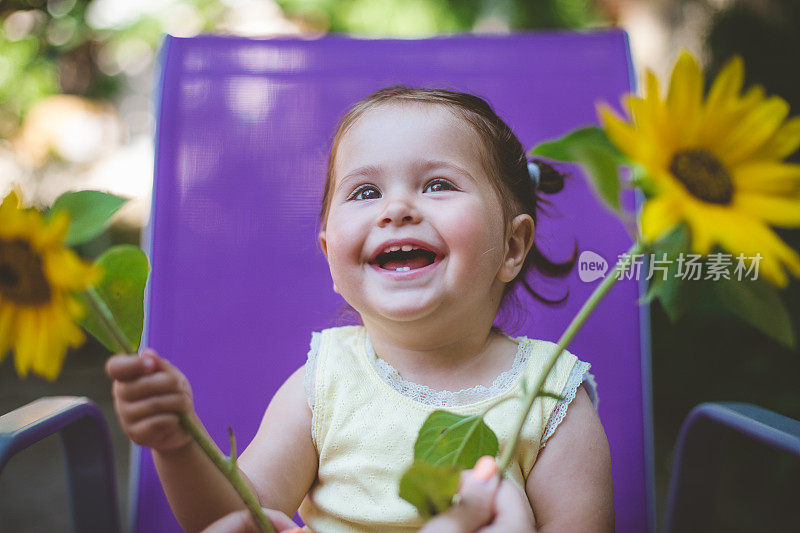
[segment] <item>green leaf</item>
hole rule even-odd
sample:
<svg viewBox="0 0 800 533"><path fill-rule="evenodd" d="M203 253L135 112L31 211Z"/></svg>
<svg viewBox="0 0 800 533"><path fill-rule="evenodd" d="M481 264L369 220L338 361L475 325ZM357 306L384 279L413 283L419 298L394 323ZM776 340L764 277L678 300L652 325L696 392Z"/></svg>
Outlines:
<svg viewBox="0 0 800 533"><path fill-rule="evenodd" d="M695 311L700 314L722 314L736 317L752 326L774 340L791 349L796 346L796 338L790 315L776 288L763 279L752 280L720 279L704 281L706 287L703 296L697 299Z"/></svg>
<svg viewBox="0 0 800 533"><path fill-rule="evenodd" d="M416 460L406 471L399 482L399 496L413 505L423 518L427 519L439 513L446 511L451 505L453 496L457 493L460 481L460 469L452 465L433 465L424 461Z"/></svg>
<svg viewBox="0 0 800 533"><path fill-rule="evenodd" d="M584 166L595 188L606 203L616 211L620 211L620 180L617 168L621 165L628 164L627 160L611 142L603 130L597 127L592 126L577 129L556 140L545 142L536 146L529 151L529 156L538 156L560 161L578 163Z"/></svg>
<svg viewBox="0 0 800 533"><path fill-rule="evenodd" d="M131 245L121 245L108 249L96 262L103 268L104 276L95 289L98 295L103 299L116 321L131 343L138 349L141 340L144 312L143 300L145 287L149 271L148 259L138 247ZM86 330L94 336L112 352L117 351L119 347L97 317L89 311L80 323ZM88 310L92 308L84 301Z"/></svg>
<svg viewBox="0 0 800 533"><path fill-rule="evenodd" d="M639 304L649 303L656 298L660 299L671 320L675 320L682 315L692 307L696 298L696 292L686 286L686 281L678 277L678 264L677 260L681 253L688 253L690 249L689 244L689 231L687 226L681 222L670 233L657 242L652 244L648 252L658 259L664 258L664 253L670 261L666 278L659 272L650 279L646 294L639 300Z"/></svg>
<svg viewBox="0 0 800 533"><path fill-rule="evenodd" d="M65 193L56 200L50 210L50 215L58 211L63 211L69 214L71 221L65 243L69 245L75 245L88 241L101 233L107 225L110 218L128 200L116 196L98 191L82 191Z"/></svg>
<svg viewBox="0 0 800 533"><path fill-rule="evenodd" d="M687 253L689 249L689 229L682 223L664 238L653 245L655 256L660 259L663 253L671 260L665 281L660 274L655 274L651 280L646 295L641 299L646 303L657 297L671 321L675 322L689 315L698 316L723 315L741 320L778 342L792 349L796 344L796 335L789 312L776 289L763 279L735 279L730 271L731 278L689 280L678 277L678 258L681 252ZM718 247L711 252L727 253ZM702 263L704 272L707 263Z"/></svg>
<svg viewBox="0 0 800 533"><path fill-rule="evenodd" d="M459 415L442 410L438 410L431 413L420 430L415 444L414 455L415 460L422 460L435 465L445 464L458 466L462 469L472 468L480 457L487 455L496 456L499 447L498 440L494 433L483 420L482 415L465 416Z"/></svg>

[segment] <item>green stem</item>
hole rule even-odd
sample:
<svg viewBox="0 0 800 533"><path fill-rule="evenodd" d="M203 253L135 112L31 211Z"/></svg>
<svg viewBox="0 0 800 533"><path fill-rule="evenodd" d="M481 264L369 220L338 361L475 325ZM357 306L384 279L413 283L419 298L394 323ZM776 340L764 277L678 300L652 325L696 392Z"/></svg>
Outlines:
<svg viewBox="0 0 800 533"><path fill-rule="evenodd" d="M194 439L213 463L225 476L242 499L262 533L277 533L270 521L263 511L258 500L252 493L240 474L236 462L236 455L235 444L232 448L232 458L226 458L217 450L215 445L206 435L189 417L186 413L180 413L179 416L181 425ZM234 444L233 437L231 436L232 444Z"/></svg>
<svg viewBox="0 0 800 533"><path fill-rule="evenodd" d="M236 453L235 442L231 431L232 455L230 459L222 455L211 440L189 417L186 413L179 413L180 424L193 438L212 462L228 480L239 495L249 511L262 533L277 533L275 529L261 507L259 502L242 478L236 464ZM84 294L87 302L95 316L113 338L124 353L134 354L138 350L128 339L101 296L93 288L89 288Z"/></svg>
<svg viewBox="0 0 800 533"><path fill-rule="evenodd" d="M129 341L126 335L116 321L106 303L92 286L84 292L85 299L95 316L101 323L112 337L120 350L124 353L132 354L137 352L137 348Z"/></svg>
<svg viewBox="0 0 800 533"><path fill-rule="evenodd" d="M597 305L618 279L617 274L625 271L635 255L641 253L646 246L637 240L629 250L623 261L619 262L592 294L571 322L561 337L535 386L529 390L524 402L524 407L515 423L511 445L506 448L499 458L498 465L499 472L504 473L516 451L523 426L528 416L535 399L541 395L541 391L546 379L562 352L569 344Z"/></svg>

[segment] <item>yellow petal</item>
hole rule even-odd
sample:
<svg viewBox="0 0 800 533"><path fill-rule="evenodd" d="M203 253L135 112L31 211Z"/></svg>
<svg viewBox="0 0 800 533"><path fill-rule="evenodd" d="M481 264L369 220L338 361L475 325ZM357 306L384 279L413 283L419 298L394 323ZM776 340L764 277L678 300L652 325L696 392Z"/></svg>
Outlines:
<svg viewBox="0 0 800 533"><path fill-rule="evenodd" d="M706 104L706 119L713 119L715 115L723 109L731 107L731 102L737 98L741 89L744 78L744 67L742 59L737 56L728 61L722 69L710 88Z"/></svg>
<svg viewBox="0 0 800 533"><path fill-rule="evenodd" d="M786 101L777 97L772 97L756 107L744 116L728 135L715 152L728 166L732 166L752 155L774 135L785 119L789 111L789 107Z"/></svg>
<svg viewBox="0 0 800 533"><path fill-rule="evenodd" d="M784 163L773 161L753 161L733 167L731 171L732 180L736 191L766 194L794 195L800 193L800 165L791 163Z"/></svg>
<svg viewBox="0 0 800 533"><path fill-rule="evenodd" d="M697 126L700 120L700 112L703 89L703 77L699 66L690 53L683 51L680 56L672 72L666 103L669 114L674 124L680 125L684 132L684 141L688 144L694 143L697 132Z"/></svg>
<svg viewBox="0 0 800 533"><path fill-rule="evenodd" d="M83 290L99 281L99 269L80 259L70 248L60 248L49 251L45 257L44 267L48 280L57 287L75 290Z"/></svg>
<svg viewBox="0 0 800 533"><path fill-rule="evenodd" d="M690 230L690 234L691 248L694 253L705 255L709 253L714 243L714 239L710 230L711 227L706 223L702 208L698 209L693 200L689 200L684 206L684 216Z"/></svg>
<svg viewBox="0 0 800 533"><path fill-rule="evenodd" d="M50 381L54 381L60 372L66 355L73 326L69 321L65 321L61 310L53 308L48 308L40 311L40 319L42 324L47 324L48 332L39 336L39 341L32 367L33 372Z"/></svg>
<svg viewBox="0 0 800 533"><path fill-rule="evenodd" d="M760 159L782 159L794 153L800 146L800 116L788 120L782 125L771 139L766 142L756 155Z"/></svg>
<svg viewBox="0 0 800 533"><path fill-rule="evenodd" d="M601 122L605 131L609 138L616 147L631 158L636 160L640 151L639 146L641 139L636 135L636 131L626 122L619 117L610 107L605 104L601 104L598 109Z"/></svg>
<svg viewBox="0 0 800 533"><path fill-rule="evenodd" d="M17 373L20 377L26 377L32 365L36 341L37 331L39 327L38 319L35 310L26 309L18 313L17 338L15 345L15 351L14 360Z"/></svg>
<svg viewBox="0 0 800 533"><path fill-rule="evenodd" d="M677 223L681 221L681 213L670 197L660 196L647 201L642 208L640 220L640 226L642 230L642 236L649 242L654 242L661 238L674 227Z"/></svg>
<svg viewBox="0 0 800 533"><path fill-rule="evenodd" d="M751 193L741 193L735 195L731 208L743 211L772 225L782 227L795 227L800 226L800 195L792 197L762 195Z"/></svg>
<svg viewBox="0 0 800 533"><path fill-rule="evenodd" d="M748 256L753 257L757 254L761 255L760 269L764 276L772 283L782 287L786 285L788 281L784 266L796 275L800 275L800 257L790 248L768 227L756 218L719 206L712 206L702 209L704 224L709 232L713 234L713 240L719 243L722 248L733 254L743 253Z"/></svg>
<svg viewBox="0 0 800 533"><path fill-rule="evenodd" d="M673 150L674 145L672 132L666 123L660 116L660 110L656 107L651 106L643 99L633 98L628 101L630 113L637 127L636 135L638 139L636 160L647 166L662 167L669 163L666 159Z"/></svg>
<svg viewBox="0 0 800 533"><path fill-rule="evenodd" d="M54 214L43 228L38 235L38 243L42 246L53 246L62 244L67 234L70 223L70 217L66 212L60 211Z"/></svg>
<svg viewBox="0 0 800 533"><path fill-rule="evenodd" d="M658 79L653 71L647 68L645 76L645 89L646 100L657 105L661 103L661 99Z"/></svg>
<svg viewBox="0 0 800 533"><path fill-rule="evenodd" d="M13 329L14 309L11 305L3 304L0 300L0 364L14 343L14 333Z"/></svg>
<svg viewBox="0 0 800 533"><path fill-rule="evenodd" d="M15 189L8 193L0 205L0 212L20 209L21 205L21 197L17 189Z"/></svg>

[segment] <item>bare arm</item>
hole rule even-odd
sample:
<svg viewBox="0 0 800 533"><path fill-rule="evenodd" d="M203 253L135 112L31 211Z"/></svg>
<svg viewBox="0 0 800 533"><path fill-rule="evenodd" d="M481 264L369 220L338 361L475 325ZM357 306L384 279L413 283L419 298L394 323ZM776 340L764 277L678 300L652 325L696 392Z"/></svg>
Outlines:
<svg viewBox="0 0 800 533"><path fill-rule="evenodd" d="M114 380L115 407L123 429L134 442L152 448L155 465L171 507L179 523L186 531L198 531L233 511L244 507L236 492L199 447L179 425L177 412L185 412L205 431L194 411L189 384L181 372L167 361L153 353L142 357L114 356L107 365L107 372ZM240 459L240 472L264 506L273 507L285 512L294 502L284 498L274 498L273 493L282 495L305 493L316 475L316 456L312 445L313 462L304 463L308 456L302 443L288 443L306 430L310 443L310 410L303 402L308 415L303 417L295 402L298 390L302 398L302 367L287 380L272 400L256 437ZM266 440L283 444L258 455L258 460L248 459ZM247 472L253 474L258 484L249 479ZM294 411L297 416L288 416Z"/></svg>
<svg viewBox="0 0 800 533"><path fill-rule="evenodd" d="M543 533L582 531L591 532L614 532L614 518L610 454L606 435L588 396L583 387L579 387L576 396L569 406L566 416L540 453L526 483L526 492L535 514L537 531Z"/></svg>
<svg viewBox="0 0 800 533"><path fill-rule="evenodd" d="M302 367L292 374L274 396L266 411L255 437L239 459L240 468L247 474L263 506L278 510L293 516L316 478L318 470L318 457L312 440L311 429L312 414L307 402L303 385L306 367Z"/></svg>

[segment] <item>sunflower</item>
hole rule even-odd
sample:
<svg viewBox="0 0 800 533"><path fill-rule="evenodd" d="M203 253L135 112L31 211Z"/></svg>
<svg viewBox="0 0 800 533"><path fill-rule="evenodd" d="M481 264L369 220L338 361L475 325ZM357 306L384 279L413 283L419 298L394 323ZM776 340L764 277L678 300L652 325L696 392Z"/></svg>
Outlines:
<svg viewBox="0 0 800 533"><path fill-rule="evenodd" d="M100 276L98 268L81 260L73 251L62 245L70 222L66 213L57 213L47 221L35 209L22 209L19 195L12 191L0 205L0 363L10 349L14 351L15 366L18 374L24 378L31 371L49 380L55 379L59 373L68 347L78 347L84 340L84 334L75 323L85 311L74 294L96 283Z"/></svg>
<svg viewBox="0 0 800 533"><path fill-rule="evenodd" d="M734 58L725 65L704 98L703 76L695 58L683 51L673 70L666 98L662 100L657 79L651 71L646 72L645 97L628 96L625 102L630 118L629 122L619 117L608 106L601 106L599 113L608 137L625 155L644 169L652 194L643 207L640 217L642 234L645 240L656 241L680 222L686 222L691 231L692 251L706 255L715 243L735 254L742 253L749 258L761 254L759 267L764 276L775 285L785 286L788 280L785 269L800 277L800 256L782 241L769 226L800 227L800 165L783 161L800 146L800 116L786 121L790 106L780 97L766 97L762 88L756 85L742 94L744 68L741 58Z"/></svg>

